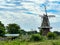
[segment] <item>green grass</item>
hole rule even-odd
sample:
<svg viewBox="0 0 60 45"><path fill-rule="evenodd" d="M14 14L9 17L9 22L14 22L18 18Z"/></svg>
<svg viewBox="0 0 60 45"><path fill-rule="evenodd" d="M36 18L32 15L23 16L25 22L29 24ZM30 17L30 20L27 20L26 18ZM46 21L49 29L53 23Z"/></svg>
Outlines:
<svg viewBox="0 0 60 45"><path fill-rule="evenodd" d="M37 42L25 42L27 41L22 42L24 41L20 42L20 40L16 40L10 41L12 40L8 41L0 41L0 45L60 45L60 40L47 40L40 42L41 41Z"/></svg>

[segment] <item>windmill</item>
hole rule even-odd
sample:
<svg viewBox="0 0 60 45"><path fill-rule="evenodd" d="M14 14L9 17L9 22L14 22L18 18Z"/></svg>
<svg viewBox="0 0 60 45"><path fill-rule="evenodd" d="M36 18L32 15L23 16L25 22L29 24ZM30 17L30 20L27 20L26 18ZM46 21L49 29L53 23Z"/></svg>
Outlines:
<svg viewBox="0 0 60 45"><path fill-rule="evenodd" d="M53 15L48 15L47 12L46 7L47 6L43 6L45 7L45 12L46 14L43 14L43 16L39 15L43 20L42 19L41 27L38 28L41 30L42 30L42 35L47 35L48 31L49 33L51 28L52 30L52 27L50 27L49 17L56 17Z"/></svg>

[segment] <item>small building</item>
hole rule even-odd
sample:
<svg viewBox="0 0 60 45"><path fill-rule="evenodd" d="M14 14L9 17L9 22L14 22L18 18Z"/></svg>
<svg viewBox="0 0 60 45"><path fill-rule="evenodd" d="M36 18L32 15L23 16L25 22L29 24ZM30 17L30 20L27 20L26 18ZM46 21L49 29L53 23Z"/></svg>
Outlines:
<svg viewBox="0 0 60 45"><path fill-rule="evenodd" d="M8 40L12 39L11 40L15 39L19 37L19 34L5 34L5 36Z"/></svg>
<svg viewBox="0 0 60 45"><path fill-rule="evenodd" d="M18 34L5 34L5 36L10 37L18 37L20 35Z"/></svg>

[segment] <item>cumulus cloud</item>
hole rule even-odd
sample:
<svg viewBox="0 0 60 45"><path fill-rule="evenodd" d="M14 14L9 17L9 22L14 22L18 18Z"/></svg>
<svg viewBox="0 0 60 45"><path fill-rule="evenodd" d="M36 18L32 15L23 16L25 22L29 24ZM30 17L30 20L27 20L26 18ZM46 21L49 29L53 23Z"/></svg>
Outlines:
<svg viewBox="0 0 60 45"><path fill-rule="evenodd" d="M39 25L41 21L40 18L40 17L32 15L28 14L30 15L22 13L17 13L11 12L5 11L7 12L0 12L1 15L0 16L1 21L5 24L5 26L10 23L16 23L20 25L23 29L36 29L41 25ZM5 14L5 15L4 16L4 14ZM40 21L39 22L39 20L40 20ZM35 23L34 24L34 22L35 22Z"/></svg>
<svg viewBox="0 0 60 45"><path fill-rule="evenodd" d="M51 0L47 0L49 1L43 0L0 0L0 4L1 2L0 7L0 19L5 25L5 26L10 23L16 23L20 25L23 29L27 30L34 29L38 29L38 27L40 27L42 19L38 16L41 15L43 15L45 13L44 10L44 6L41 4L46 4L47 2L47 9L48 15L55 15L56 17L55 18L51 18L50 21L51 25L52 23L56 23L60 21L59 19L60 19L59 13L60 14L59 12L57 14L55 11L51 11L51 10L55 10L59 11L59 10L60 6L57 5L60 5L55 3ZM58 6L58 7L57 8L57 6ZM54 20L54 21L53 22L53 20Z"/></svg>

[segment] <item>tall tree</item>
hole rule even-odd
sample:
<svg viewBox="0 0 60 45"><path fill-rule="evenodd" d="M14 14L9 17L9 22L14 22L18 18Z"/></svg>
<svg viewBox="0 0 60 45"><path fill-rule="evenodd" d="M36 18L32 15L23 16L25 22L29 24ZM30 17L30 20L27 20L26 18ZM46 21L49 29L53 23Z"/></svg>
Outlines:
<svg viewBox="0 0 60 45"><path fill-rule="evenodd" d="M5 32L5 28L4 24L2 24L1 20L0 22L0 36L4 36Z"/></svg>
<svg viewBox="0 0 60 45"><path fill-rule="evenodd" d="M6 26L6 28L8 32L8 33L12 34L16 34L20 33L20 26L18 24L12 23L14 24L8 24L8 26Z"/></svg>

